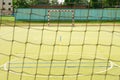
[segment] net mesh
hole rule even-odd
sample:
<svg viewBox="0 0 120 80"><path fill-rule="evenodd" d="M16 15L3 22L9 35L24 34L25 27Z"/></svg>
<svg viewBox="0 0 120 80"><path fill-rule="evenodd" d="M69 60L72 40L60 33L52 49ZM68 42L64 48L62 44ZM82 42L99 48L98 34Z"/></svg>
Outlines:
<svg viewBox="0 0 120 80"><path fill-rule="evenodd" d="M120 17L120 8L98 9L93 10L89 8L80 10L75 8L69 9L50 9L46 8L39 11L39 9L31 8L27 9L23 8L16 8L14 11L14 16L4 15L2 9L4 6L1 8L0 25L0 60L1 58L0 65L0 80L27 80L25 79L34 80L120 80L120 57L119 59L120 53L120 25L119 21Z"/></svg>

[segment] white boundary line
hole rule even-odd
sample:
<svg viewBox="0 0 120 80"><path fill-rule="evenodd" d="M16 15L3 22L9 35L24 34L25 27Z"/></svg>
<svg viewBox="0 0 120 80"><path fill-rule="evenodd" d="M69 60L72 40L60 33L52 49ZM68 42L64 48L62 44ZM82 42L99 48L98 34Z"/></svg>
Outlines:
<svg viewBox="0 0 120 80"><path fill-rule="evenodd" d="M3 68L3 65L1 65L0 68Z"/></svg>
<svg viewBox="0 0 120 80"><path fill-rule="evenodd" d="M109 61L110 65L110 66L111 67L106 70L98 72L94 72L97 73L102 73L107 71L111 69L115 66L119 67L120 69L120 66L116 64L111 61ZM2 68L6 71L8 71L7 66L8 62L7 62L1 66L0 67L1 68ZM18 72L9 71L9 72L17 75L22 75L20 74L22 73ZM32 75L28 74L23 73L24 76L28 76L35 77L33 76L34 74L33 75L31 74ZM37 75L37 77L48 76L46 75ZM84 76L89 75L91 74L87 74L83 75L78 75L80 76ZM98 58L102 60L106 60L108 59L102 58ZM16 59L15 59L11 61L16 61ZM71 75L72 75L72 74L71 73ZM57 76L57 75L56 74L56 76ZM59 75L58 74L58 76L59 76Z"/></svg>
<svg viewBox="0 0 120 80"><path fill-rule="evenodd" d="M112 61L109 61L110 65L110 68L107 68L106 70L98 72L93 72L96 73L102 73L108 71L114 67L114 65ZM96 58L103 60L107 60L107 59L103 57L104 58L98 57Z"/></svg>
<svg viewBox="0 0 120 80"><path fill-rule="evenodd" d="M4 35L6 35L14 31L8 31L8 32L0 34L0 38L1 37Z"/></svg>
<svg viewBox="0 0 120 80"><path fill-rule="evenodd" d="M115 63L113 63L114 65L115 66L120 68L120 65L119 65Z"/></svg>
<svg viewBox="0 0 120 80"><path fill-rule="evenodd" d="M0 35L1 39L2 37L2 36L6 35L14 31L12 30L7 31L9 32L5 32L1 34ZM17 33L22 31L23 30L19 30L18 32L17 30Z"/></svg>
<svg viewBox="0 0 120 80"><path fill-rule="evenodd" d="M7 71L8 70L7 67L7 63L5 63L4 66L4 70Z"/></svg>
<svg viewBox="0 0 120 80"><path fill-rule="evenodd" d="M98 72L94 72L97 73L102 73L107 71L113 68L114 65L112 61L109 61L110 65L110 66L111 67L106 70Z"/></svg>

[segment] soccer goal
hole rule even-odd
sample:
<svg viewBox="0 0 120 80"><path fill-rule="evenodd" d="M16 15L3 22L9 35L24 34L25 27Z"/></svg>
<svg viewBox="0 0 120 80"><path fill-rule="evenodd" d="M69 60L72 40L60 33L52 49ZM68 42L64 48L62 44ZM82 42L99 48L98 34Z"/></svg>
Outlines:
<svg viewBox="0 0 120 80"><path fill-rule="evenodd" d="M48 25L50 26L51 23L55 23L55 21L58 25L59 24L62 22L62 23L65 22L71 22L71 25L74 25L74 19L75 15L74 14L74 10L73 9L69 9L63 10L65 9L61 10L63 9L56 10L58 9L50 9L52 10L48 10Z"/></svg>
<svg viewBox="0 0 120 80"><path fill-rule="evenodd" d="M120 80L120 14L120 8L113 8L95 9L82 6L83 10L78 6L73 6L73 8L69 7L53 9L49 8L43 8L43 5L42 8L16 8L15 13L14 11L14 16L5 16L1 15L0 18L0 80ZM94 2L93 7L95 6Z"/></svg>

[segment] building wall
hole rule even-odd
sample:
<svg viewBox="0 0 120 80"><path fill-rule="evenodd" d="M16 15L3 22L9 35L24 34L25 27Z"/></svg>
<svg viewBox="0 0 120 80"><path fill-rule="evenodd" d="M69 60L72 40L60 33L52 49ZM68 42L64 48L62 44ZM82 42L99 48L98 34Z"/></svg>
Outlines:
<svg viewBox="0 0 120 80"><path fill-rule="evenodd" d="M2 0L0 0L0 11L2 8Z"/></svg>
<svg viewBox="0 0 120 80"><path fill-rule="evenodd" d="M8 15L12 14L13 10L13 7L12 0L0 0L0 10L2 10L2 14L1 12L0 14L4 15Z"/></svg>

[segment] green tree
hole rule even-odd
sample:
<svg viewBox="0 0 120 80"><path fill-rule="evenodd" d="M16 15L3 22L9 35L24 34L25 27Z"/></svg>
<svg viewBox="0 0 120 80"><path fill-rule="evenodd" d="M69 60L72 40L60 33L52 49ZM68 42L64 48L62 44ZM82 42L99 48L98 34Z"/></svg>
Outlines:
<svg viewBox="0 0 120 80"><path fill-rule="evenodd" d="M65 0L65 4L67 5L71 5L72 6L78 3L79 3L80 0Z"/></svg>
<svg viewBox="0 0 120 80"><path fill-rule="evenodd" d="M16 8L25 8L30 6L27 2L26 0L15 0L17 1L13 1L13 6Z"/></svg>
<svg viewBox="0 0 120 80"><path fill-rule="evenodd" d="M53 5L58 5L58 1L56 0L52 0L50 4Z"/></svg>
<svg viewBox="0 0 120 80"><path fill-rule="evenodd" d="M116 0L107 0L108 6L110 7L111 6L112 8L115 3L114 1Z"/></svg>
<svg viewBox="0 0 120 80"><path fill-rule="evenodd" d="M31 6L35 5L48 4L49 2L49 0L13 0L13 4L15 8L27 8Z"/></svg>
<svg viewBox="0 0 120 80"><path fill-rule="evenodd" d="M97 8L98 6L98 0L91 0L92 4L92 6L93 8Z"/></svg>
<svg viewBox="0 0 120 80"><path fill-rule="evenodd" d="M109 3L107 5L110 7L115 7L116 5L120 5L120 0L106 0L106 3Z"/></svg>
<svg viewBox="0 0 120 80"><path fill-rule="evenodd" d="M94 8L103 8L104 6L104 0L91 0L91 7Z"/></svg>

